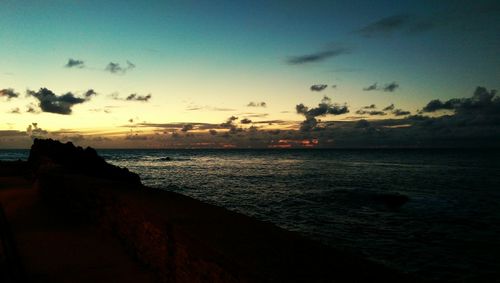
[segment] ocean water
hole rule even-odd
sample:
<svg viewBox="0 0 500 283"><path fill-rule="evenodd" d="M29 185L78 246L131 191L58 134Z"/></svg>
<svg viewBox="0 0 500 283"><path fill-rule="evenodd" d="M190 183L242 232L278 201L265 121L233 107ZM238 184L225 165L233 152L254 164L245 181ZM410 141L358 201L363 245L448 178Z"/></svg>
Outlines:
<svg viewBox="0 0 500 283"><path fill-rule="evenodd" d="M419 149L367 149L363 150L98 150L109 163L128 168L139 174L146 185L183 194L264 220L322 242L328 245L360 255L427 279L462 282L500 281L500 160L500 150ZM410 199L399 208L390 208L380 199L380 195L405 195ZM27 151L0 151L0 159L26 159Z"/></svg>

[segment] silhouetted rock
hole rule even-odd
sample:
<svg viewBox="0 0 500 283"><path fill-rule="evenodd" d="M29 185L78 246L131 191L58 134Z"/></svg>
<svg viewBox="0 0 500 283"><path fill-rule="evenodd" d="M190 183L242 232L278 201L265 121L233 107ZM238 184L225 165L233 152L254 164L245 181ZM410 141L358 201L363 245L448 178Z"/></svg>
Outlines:
<svg viewBox="0 0 500 283"><path fill-rule="evenodd" d="M140 176L131 172L127 168L122 168L109 164L101 157L97 153L93 148L89 147L85 148L74 146L71 142L63 143L50 139L35 139L30 151L28 162L35 173L42 167L49 166L60 165L66 170L79 174L97 177L126 183L130 185L141 185Z"/></svg>

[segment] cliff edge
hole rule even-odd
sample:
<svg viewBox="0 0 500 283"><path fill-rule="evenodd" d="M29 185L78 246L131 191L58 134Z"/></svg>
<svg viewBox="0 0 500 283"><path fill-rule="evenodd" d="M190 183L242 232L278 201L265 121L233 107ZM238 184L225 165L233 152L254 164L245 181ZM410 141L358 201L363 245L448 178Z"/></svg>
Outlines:
<svg viewBox="0 0 500 283"><path fill-rule="evenodd" d="M120 278L120 282L139 280L144 282L411 282L415 280L384 266L325 246L270 224L178 194L142 186L138 175L106 163L92 148L83 149L68 143L64 144L51 140L35 140L28 161L34 172L34 183L22 190L13 188L0 188L0 202L4 204L7 220L11 222L13 238L17 241L20 263L28 278L50 278L49 282L91 282L80 278L103 281ZM56 265L74 263L73 271L64 271Z"/></svg>

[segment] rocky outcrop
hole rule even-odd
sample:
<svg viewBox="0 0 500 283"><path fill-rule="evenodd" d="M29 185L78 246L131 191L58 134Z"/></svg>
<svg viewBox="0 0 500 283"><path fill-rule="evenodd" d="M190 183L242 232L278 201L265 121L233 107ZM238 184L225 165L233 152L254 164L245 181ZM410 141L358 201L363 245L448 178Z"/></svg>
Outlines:
<svg viewBox="0 0 500 283"><path fill-rule="evenodd" d="M101 157L97 153L93 148L89 147L85 148L74 146L71 142L63 143L50 139L35 139L30 151L28 162L35 173L43 167L59 166L71 172L115 181L132 185L141 186L140 177L136 174L131 172L126 168L122 168L109 164Z"/></svg>

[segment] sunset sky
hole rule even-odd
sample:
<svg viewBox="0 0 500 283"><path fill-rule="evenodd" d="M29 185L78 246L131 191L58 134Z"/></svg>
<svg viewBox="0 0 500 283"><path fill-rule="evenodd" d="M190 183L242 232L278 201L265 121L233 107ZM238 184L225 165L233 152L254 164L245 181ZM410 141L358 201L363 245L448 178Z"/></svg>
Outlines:
<svg viewBox="0 0 500 283"><path fill-rule="evenodd" d="M33 137L49 137L97 147L305 147L489 146L498 145L500 140L500 100L494 90L500 88L500 5L498 1L258 1L88 1L68 0L26 1L0 0L0 148L29 148Z"/></svg>

